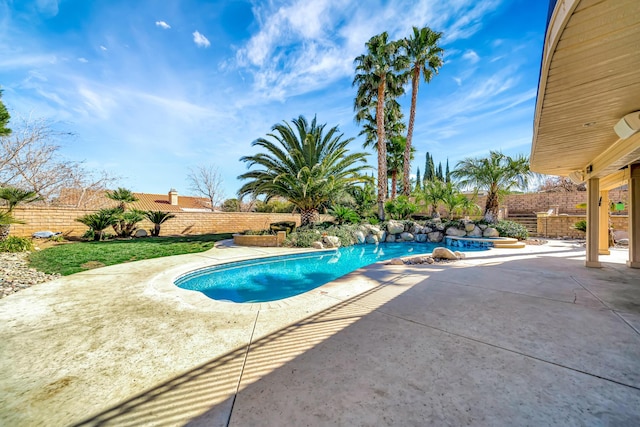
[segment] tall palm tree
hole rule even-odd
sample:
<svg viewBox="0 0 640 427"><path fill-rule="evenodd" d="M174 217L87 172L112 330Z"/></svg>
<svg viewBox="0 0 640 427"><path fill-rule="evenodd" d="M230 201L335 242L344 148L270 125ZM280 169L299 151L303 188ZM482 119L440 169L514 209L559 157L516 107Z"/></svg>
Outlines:
<svg viewBox="0 0 640 427"><path fill-rule="evenodd" d="M111 199L119 202L119 208L123 211L125 211L128 203L134 202L138 200L131 191L123 187L119 187L118 189L111 192L107 191L106 196Z"/></svg>
<svg viewBox="0 0 640 427"><path fill-rule="evenodd" d="M433 31L428 26L421 29L413 26L413 35L403 41L407 56L411 64L411 72L412 92L410 113L407 134L407 142L404 155L404 179L403 184L404 194L408 196L410 192L409 182L410 168L410 159L418 91L421 72L425 82L429 83L434 75L442 65L442 57L443 49L437 45L442 33Z"/></svg>
<svg viewBox="0 0 640 427"><path fill-rule="evenodd" d="M385 96L397 97L404 92L402 75L398 73L406 68L407 58L399 53L400 43L388 40L388 34L384 32L372 37L365 45L368 53L356 57L354 61L356 65L356 74L352 85L358 86L357 94L353 104L356 112L356 122L360 123L370 111L372 105L375 104L375 110L378 158L378 215L380 219L384 220L384 203L387 193L387 183L386 154L384 114Z"/></svg>
<svg viewBox="0 0 640 427"><path fill-rule="evenodd" d="M485 219L489 222L497 222L500 198L514 188L526 189L528 181L532 174L529 168L528 156L520 155L513 158L498 151L491 151L487 158L467 158L458 162L455 169L451 174L454 178L458 179L461 186L467 186L488 191L484 213Z"/></svg>
<svg viewBox="0 0 640 427"><path fill-rule="evenodd" d="M239 198L247 195L266 196L265 202L274 197L282 197L300 209L302 226L317 221L320 207L325 207L350 186L369 181L368 177L361 172L370 168L366 164L366 153L348 153L347 146L354 138L344 139L337 126L331 128L325 133L325 124L318 125L315 117L309 124L302 115L290 123L275 124L266 138L259 138L251 144L261 148L265 151L251 156L244 156L240 160L247 163L249 168L257 165L257 168L239 176L238 179L249 180L238 191Z"/></svg>

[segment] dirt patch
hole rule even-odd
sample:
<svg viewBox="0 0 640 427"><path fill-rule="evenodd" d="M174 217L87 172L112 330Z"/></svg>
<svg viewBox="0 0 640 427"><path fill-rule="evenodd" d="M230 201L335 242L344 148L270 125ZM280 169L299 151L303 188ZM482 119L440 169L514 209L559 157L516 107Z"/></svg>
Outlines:
<svg viewBox="0 0 640 427"><path fill-rule="evenodd" d="M101 262L97 261L89 261L81 265L81 267L88 270L89 269L93 269L103 267L106 265Z"/></svg>

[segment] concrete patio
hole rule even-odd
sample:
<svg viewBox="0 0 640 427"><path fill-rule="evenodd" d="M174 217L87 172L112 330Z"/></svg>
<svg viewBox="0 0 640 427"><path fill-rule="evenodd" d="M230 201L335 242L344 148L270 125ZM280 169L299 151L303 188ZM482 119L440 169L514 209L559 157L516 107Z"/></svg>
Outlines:
<svg viewBox="0 0 640 427"><path fill-rule="evenodd" d="M205 426L302 425L640 425L640 270L626 268L627 251L613 249L611 255L601 257L603 269L584 268L585 248L578 242L550 241L547 245L469 253L465 260L445 265L392 266L379 264L364 268L304 295L269 304L238 305L213 301L195 292L178 289L171 282L177 275L205 265L285 251L281 249L220 247L204 253L137 262L89 271L36 286L0 300L0 426L61 425L200 425Z"/></svg>

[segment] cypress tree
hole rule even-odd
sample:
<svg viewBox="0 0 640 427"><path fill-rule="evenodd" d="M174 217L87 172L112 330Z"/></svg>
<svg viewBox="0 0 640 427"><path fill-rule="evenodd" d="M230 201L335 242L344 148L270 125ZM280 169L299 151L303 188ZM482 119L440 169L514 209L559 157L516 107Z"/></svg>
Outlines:
<svg viewBox="0 0 640 427"><path fill-rule="evenodd" d="M444 181L443 170L441 162L439 162L437 172L437 177L440 181Z"/></svg>
<svg viewBox="0 0 640 427"><path fill-rule="evenodd" d="M421 176L419 166L417 169L416 181L415 190L417 191L421 190Z"/></svg>
<svg viewBox="0 0 640 427"><path fill-rule="evenodd" d="M428 180L433 181L436 176L436 171L437 173L434 163L433 158L430 154L429 156L429 173Z"/></svg>
<svg viewBox="0 0 640 427"><path fill-rule="evenodd" d="M445 175L446 181L447 183L451 182L451 176L450 171L448 158L447 157L446 166L446 177Z"/></svg>

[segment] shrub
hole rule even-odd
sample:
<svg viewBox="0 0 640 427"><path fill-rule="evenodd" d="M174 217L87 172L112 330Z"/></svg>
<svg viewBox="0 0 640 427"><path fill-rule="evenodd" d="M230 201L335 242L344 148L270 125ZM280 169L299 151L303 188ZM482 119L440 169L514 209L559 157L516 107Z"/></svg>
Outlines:
<svg viewBox="0 0 640 427"><path fill-rule="evenodd" d="M15 236L9 236L4 240L0 242L0 252L13 252L11 253L32 251L34 248L33 243L30 238L19 237Z"/></svg>
<svg viewBox="0 0 640 427"><path fill-rule="evenodd" d="M586 220L579 220L581 221L577 221L573 226L574 229L586 232L587 228L587 225Z"/></svg>
<svg viewBox="0 0 640 427"><path fill-rule="evenodd" d="M408 197L404 196L398 196L395 200L391 200L385 203L385 211L389 214L392 219L407 219L411 217L411 215L417 211L417 205L411 202Z"/></svg>
<svg viewBox="0 0 640 427"><path fill-rule="evenodd" d="M499 232L501 237L509 237L516 238L520 240L528 239L528 232L525 226L513 221L503 220L498 222L494 226Z"/></svg>
<svg viewBox="0 0 640 427"><path fill-rule="evenodd" d="M252 235L256 236L267 235L275 235L275 232L271 230L246 230L242 233L245 235Z"/></svg>
<svg viewBox="0 0 640 427"><path fill-rule="evenodd" d="M306 248L311 247L313 242L321 240L322 236L319 230L308 229L302 230L298 229L298 230L289 234L285 242L285 246Z"/></svg>
<svg viewBox="0 0 640 427"><path fill-rule="evenodd" d="M343 224L347 223L356 224L360 222L360 217L355 210L345 206L338 205L333 207L329 212L334 218L337 224Z"/></svg>
<svg viewBox="0 0 640 427"><path fill-rule="evenodd" d="M104 229L110 226L114 223L113 214L113 209L102 209L95 213L85 215L76 219L79 222L84 224L89 227L88 231L84 233L83 237L88 239L97 240L102 240L104 237Z"/></svg>
<svg viewBox="0 0 640 427"><path fill-rule="evenodd" d="M273 233L271 234L273 234L279 231L284 231L288 234L294 231L296 227L296 223L293 221L280 221L282 222L277 222L269 224L269 228Z"/></svg>

